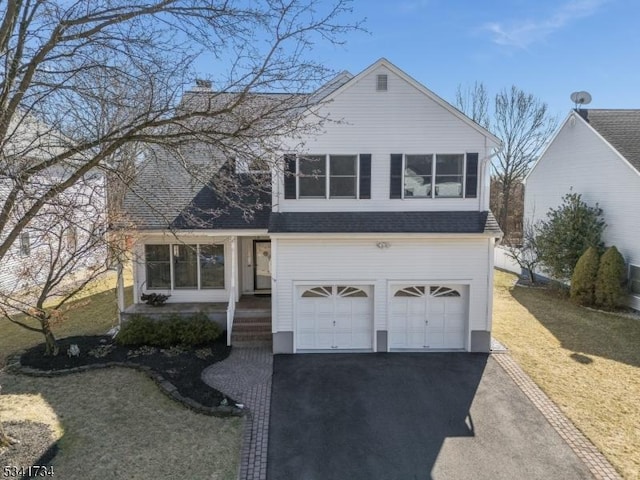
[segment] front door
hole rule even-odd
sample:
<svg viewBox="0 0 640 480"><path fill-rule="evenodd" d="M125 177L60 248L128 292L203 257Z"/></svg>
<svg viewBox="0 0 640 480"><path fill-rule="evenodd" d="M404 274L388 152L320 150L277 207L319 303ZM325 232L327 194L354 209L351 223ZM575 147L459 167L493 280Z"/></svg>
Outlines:
<svg viewBox="0 0 640 480"><path fill-rule="evenodd" d="M254 246L253 250L254 258L254 290L258 293L270 293L271 289L271 242L268 240L254 240Z"/></svg>

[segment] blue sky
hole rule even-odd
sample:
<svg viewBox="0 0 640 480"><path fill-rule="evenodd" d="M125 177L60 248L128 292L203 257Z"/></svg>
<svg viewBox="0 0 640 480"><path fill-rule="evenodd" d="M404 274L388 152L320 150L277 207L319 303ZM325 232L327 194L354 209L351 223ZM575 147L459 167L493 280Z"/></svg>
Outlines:
<svg viewBox="0 0 640 480"><path fill-rule="evenodd" d="M483 81L491 94L513 84L547 102L551 112L562 119L573 106L569 96L572 91L585 90L592 94L591 108L640 108L640 0L398 0L394 1L354 0L354 18L366 17L367 34L357 33L351 35L343 47L320 47L315 54L333 68L357 73L381 57L385 57L446 100L453 102L457 85Z"/></svg>

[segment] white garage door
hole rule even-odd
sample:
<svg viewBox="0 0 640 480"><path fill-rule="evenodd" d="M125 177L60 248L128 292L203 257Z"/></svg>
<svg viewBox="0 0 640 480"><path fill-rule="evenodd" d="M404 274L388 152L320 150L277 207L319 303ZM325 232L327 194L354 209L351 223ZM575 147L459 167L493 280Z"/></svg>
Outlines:
<svg viewBox="0 0 640 480"><path fill-rule="evenodd" d="M459 349L464 349L465 345L467 318L467 309L466 288L461 285L430 285L409 284L393 286L390 311L390 349L442 349L446 350Z"/></svg>
<svg viewBox="0 0 640 480"><path fill-rule="evenodd" d="M329 285L298 286L296 292L296 337L298 350L372 349L373 329L373 313L372 290L370 286Z"/></svg>

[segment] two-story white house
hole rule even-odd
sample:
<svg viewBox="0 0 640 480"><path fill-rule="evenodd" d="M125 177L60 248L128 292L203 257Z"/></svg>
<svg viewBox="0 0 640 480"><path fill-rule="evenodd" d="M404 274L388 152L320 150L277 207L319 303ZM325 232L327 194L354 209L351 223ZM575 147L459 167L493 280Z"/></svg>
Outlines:
<svg viewBox="0 0 640 480"><path fill-rule="evenodd" d="M381 59L357 75L341 74L313 114L340 121L326 123L322 131L297 142L279 156L280 167L272 175L271 208L261 209L248 221L233 208L207 222L192 223L185 212L201 204L215 206L215 196L172 171L174 188L157 202L163 203L162 216L139 199L141 195L130 195L124 205L138 228L134 271L135 299L140 303L140 293L170 293L169 303L241 302L250 295L271 294L271 331L274 353L354 351L361 352L428 351L445 350L486 351L490 349L494 242L502 234L489 208L489 162L500 142L497 138L385 59ZM145 184L162 174L156 165L140 172L138 184Z"/></svg>

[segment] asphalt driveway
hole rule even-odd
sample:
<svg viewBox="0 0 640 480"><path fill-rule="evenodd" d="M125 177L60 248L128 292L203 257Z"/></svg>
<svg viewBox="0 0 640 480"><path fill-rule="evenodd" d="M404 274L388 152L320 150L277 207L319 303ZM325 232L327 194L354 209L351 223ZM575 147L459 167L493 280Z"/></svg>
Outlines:
<svg viewBox="0 0 640 480"><path fill-rule="evenodd" d="M428 354L332 354L276 355L274 360L268 459L268 480L324 480L425 479L448 480L475 479L592 479L590 472L495 361L487 355L462 353L432 353Z"/></svg>

